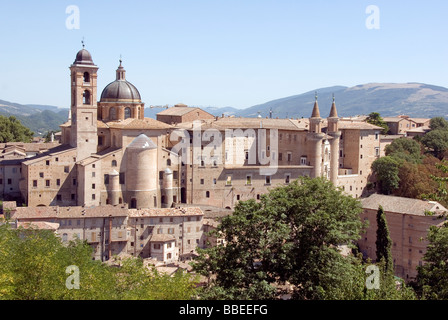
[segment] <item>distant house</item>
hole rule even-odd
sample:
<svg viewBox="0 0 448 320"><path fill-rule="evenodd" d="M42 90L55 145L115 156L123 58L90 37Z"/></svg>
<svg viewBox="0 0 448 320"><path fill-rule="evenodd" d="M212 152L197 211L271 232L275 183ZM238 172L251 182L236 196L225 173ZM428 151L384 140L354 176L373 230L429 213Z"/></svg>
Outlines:
<svg viewBox="0 0 448 320"><path fill-rule="evenodd" d="M392 242L392 246L391 250L395 269L395 275L409 281L416 277L417 273L417 266L422 265L428 242L426 238L430 226L437 226L443 221L437 216L448 210L437 202L414 199L392 196L374 194L369 197L361 200L363 209L361 217L362 221L369 221L369 227L358 242L359 247L365 258L369 258L376 262L376 236L377 228L376 215L379 207L381 204L385 213L390 235ZM427 215L428 211L435 215Z"/></svg>
<svg viewBox="0 0 448 320"><path fill-rule="evenodd" d="M199 120L215 119L215 116L199 108L195 107L189 107L184 104L177 104L174 106L156 114L157 120L163 122L167 124L175 124L192 121Z"/></svg>

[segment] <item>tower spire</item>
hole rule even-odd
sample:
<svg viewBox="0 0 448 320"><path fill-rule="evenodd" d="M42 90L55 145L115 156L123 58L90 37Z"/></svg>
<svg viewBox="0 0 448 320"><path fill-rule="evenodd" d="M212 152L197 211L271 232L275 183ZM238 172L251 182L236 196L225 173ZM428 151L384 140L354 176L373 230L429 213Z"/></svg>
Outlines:
<svg viewBox="0 0 448 320"><path fill-rule="evenodd" d="M318 98L317 93L317 91L315 91L315 101L312 113L311 118L320 118L320 113L318 105L317 96Z"/></svg>
<svg viewBox="0 0 448 320"><path fill-rule="evenodd" d="M338 116L336 107L335 102L335 97L333 92L333 100L331 108L329 117L332 118L337 118Z"/></svg>

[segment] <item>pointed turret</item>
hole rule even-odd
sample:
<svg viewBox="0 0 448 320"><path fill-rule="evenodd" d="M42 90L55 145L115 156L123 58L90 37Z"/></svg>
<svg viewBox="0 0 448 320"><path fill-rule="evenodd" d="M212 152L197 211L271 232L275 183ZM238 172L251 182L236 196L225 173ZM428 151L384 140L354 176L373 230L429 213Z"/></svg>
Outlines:
<svg viewBox="0 0 448 320"><path fill-rule="evenodd" d="M320 113L318 105L317 96L317 91L315 94L315 101L312 113L311 118L320 118Z"/></svg>
<svg viewBox="0 0 448 320"><path fill-rule="evenodd" d="M330 112L329 118L337 118L338 116L336 107L335 102L335 98L333 93L333 100Z"/></svg>

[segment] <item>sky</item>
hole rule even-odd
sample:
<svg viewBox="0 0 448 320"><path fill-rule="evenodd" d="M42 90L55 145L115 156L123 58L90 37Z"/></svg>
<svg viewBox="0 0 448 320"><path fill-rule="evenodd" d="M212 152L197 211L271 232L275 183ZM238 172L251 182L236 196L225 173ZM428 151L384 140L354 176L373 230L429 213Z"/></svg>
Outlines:
<svg viewBox="0 0 448 320"><path fill-rule="evenodd" d="M0 1L0 99L23 104L41 104L70 107L69 67L82 47L82 38L98 68L98 97L107 84L115 80L115 73L121 55L126 73L126 79L137 87L146 106L182 103L193 106L204 106L245 108L277 99L336 85L351 86L375 82L399 83L418 82L448 87L448 0L413 1L351 0L318 0L310 1L288 0L93 0L39 0ZM71 10L75 6L79 14ZM373 5L375 10L366 10Z"/></svg>

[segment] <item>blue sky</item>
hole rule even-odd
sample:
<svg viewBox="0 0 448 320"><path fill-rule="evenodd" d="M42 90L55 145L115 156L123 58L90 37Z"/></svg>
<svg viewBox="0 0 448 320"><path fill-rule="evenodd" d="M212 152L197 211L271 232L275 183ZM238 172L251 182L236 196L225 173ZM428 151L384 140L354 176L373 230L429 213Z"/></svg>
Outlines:
<svg viewBox="0 0 448 320"><path fill-rule="evenodd" d="M181 102L189 105L244 108L276 99L334 85L350 86L373 82L419 82L448 87L448 0L411 1L350 0L326 1L270 0L130 0L126 1L104 0L84 1L78 0L0 1L0 64L0 99L25 104L46 104L69 108L70 98L69 67L80 49L82 37L98 68L98 96L107 84L114 80L120 54L123 58L127 79L138 88L146 105L161 105ZM380 29L369 30L366 26L368 5L376 5L380 11L379 17ZM76 5L79 9L79 29L68 29L66 7Z"/></svg>

